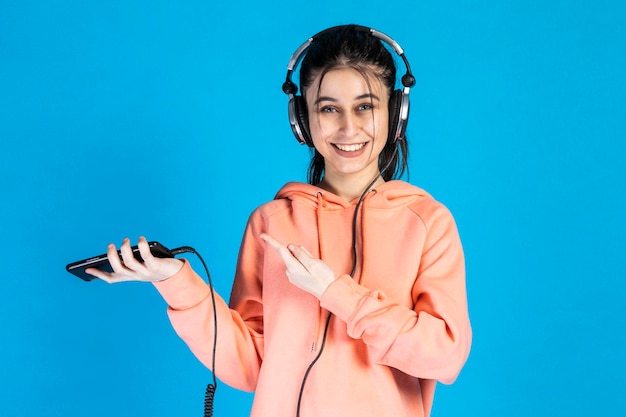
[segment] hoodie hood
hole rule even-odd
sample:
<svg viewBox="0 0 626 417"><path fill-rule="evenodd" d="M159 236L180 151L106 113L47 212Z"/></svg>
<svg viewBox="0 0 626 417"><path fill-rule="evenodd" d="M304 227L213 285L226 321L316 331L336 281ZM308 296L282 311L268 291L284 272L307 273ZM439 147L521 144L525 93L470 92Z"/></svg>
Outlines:
<svg viewBox="0 0 626 417"><path fill-rule="evenodd" d="M281 188L276 195L274 199L286 199L303 202L322 210L339 210L351 207L357 204L358 199L351 201L347 201L333 193L322 189L316 186L299 182L290 182ZM431 198L430 195L423 190L406 182L397 180L391 180L369 190L369 195L366 199L368 207L376 209L392 208L404 206L410 204L418 198Z"/></svg>

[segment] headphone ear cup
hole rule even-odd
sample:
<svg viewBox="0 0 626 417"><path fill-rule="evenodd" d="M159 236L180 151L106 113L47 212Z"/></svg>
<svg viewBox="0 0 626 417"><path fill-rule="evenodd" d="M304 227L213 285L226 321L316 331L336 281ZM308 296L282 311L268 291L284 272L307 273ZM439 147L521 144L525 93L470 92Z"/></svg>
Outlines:
<svg viewBox="0 0 626 417"><path fill-rule="evenodd" d="M398 89L393 91L389 101L389 131L388 140L395 142L404 139L404 137L408 120L409 106L409 97L401 90Z"/></svg>
<svg viewBox="0 0 626 417"><path fill-rule="evenodd" d="M290 100L288 109L290 122L293 133L300 144L305 144L313 148L313 144L310 135L308 124L308 116L304 102L304 99L300 96L293 96Z"/></svg>
<svg viewBox="0 0 626 417"><path fill-rule="evenodd" d="M295 108L297 120L300 126L301 134L305 144L310 147L314 147L311 137L309 128L308 113L305 102L303 97L299 96L294 97L295 101Z"/></svg>

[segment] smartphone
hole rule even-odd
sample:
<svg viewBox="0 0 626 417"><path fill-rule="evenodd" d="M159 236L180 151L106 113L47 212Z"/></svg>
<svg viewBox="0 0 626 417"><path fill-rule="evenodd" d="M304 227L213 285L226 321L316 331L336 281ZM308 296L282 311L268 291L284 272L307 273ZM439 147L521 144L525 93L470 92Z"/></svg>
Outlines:
<svg viewBox="0 0 626 417"><path fill-rule="evenodd" d="M90 281L96 279L96 277L85 272L85 269L90 268L96 268L102 270L102 271L113 272L112 268L105 253L101 255L74 262L66 265L66 270L69 272L86 281ZM151 253L156 257L163 258L173 258L174 256L171 251L159 243L152 240L149 244ZM139 252L138 246L133 246L132 249L134 257L139 261L143 262ZM118 251L118 256L122 257L119 249Z"/></svg>

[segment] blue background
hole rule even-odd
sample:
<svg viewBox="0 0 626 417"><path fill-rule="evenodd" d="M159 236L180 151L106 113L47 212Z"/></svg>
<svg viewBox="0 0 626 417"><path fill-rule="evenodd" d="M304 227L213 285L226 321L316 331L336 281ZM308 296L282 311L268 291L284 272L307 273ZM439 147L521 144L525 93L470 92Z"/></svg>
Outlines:
<svg viewBox="0 0 626 417"><path fill-rule="evenodd" d="M307 37L331 25L354 22L388 33L404 47L418 81L411 93L411 182L425 188L454 212L465 246L474 344L470 358L455 385L438 387L433 416L618 416L626 409L625 309L626 195L626 7L622 1L419 1L315 3L236 1L0 1L0 192L0 249L3 297L0 303L0 413L4 416L200 416L204 387L211 377L171 330L162 299L151 286L133 282L111 286L99 281L86 283L65 272L65 263L104 252L107 243L143 234L170 247L192 245L207 259L219 293L229 295L239 242L248 214L288 180L304 180L309 153L294 141L286 119L286 97L280 90L289 56ZM218 386L216 416L246 416L252 396Z"/></svg>

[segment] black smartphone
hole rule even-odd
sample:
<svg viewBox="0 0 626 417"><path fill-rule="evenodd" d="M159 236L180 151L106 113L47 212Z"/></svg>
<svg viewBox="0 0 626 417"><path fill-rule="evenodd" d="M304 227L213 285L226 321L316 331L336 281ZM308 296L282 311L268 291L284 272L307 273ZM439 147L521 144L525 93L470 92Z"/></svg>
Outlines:
<svg viewBox="0 0 626 417"><path fill-rule="evenodd" d="M85 268L95 268L109 272L113 272L112 268L105 253L101 255L74 262L66 265L66 270L69 272L86 281L90 281L96 279L96 277L85 272ZM163 258L173 258L174 256L171 251L159 243L152 240L149 244L151 253L156 257ZM137 246L133 246L132 249L134 257L139 261L143 262ZM120 250L117 255L121 257Z"/></svg>

